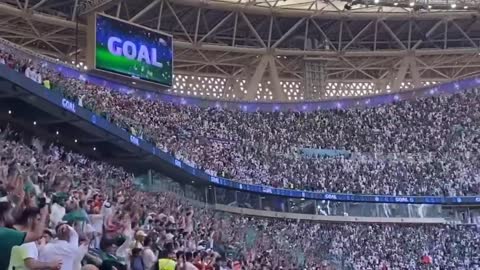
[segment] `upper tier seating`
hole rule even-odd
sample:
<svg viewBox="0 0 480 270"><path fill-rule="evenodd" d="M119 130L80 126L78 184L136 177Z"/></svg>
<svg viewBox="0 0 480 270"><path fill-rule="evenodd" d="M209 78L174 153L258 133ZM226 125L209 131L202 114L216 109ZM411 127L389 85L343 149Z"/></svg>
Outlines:
<svg viewBox="0 0 480 270"><path fill-rule="evenodd" d="M480 91L475 89L453 95L423 98L411 101L403 101L373 108L308 112L261 112L251 113L219 108L204 108L167 103L156 100L145 99L78 79L66 77L45 67L34 61L14 55L6 49L0 56L5 62L22 73L30 67L40 71L41 80L29 70L27 75L40 82L46 78L50 79L53 90L59 90L83 106L99 113L118 125L170 152L178 158L213 175L217 175L243 182L290 188L330 192L400 195L471 195L480 193L478 177L479 160L477 153L480 148L477 123L480 116ZM315 159L302 157L300 148L346 150L353 154L350 158L339 157Z"/></svg>

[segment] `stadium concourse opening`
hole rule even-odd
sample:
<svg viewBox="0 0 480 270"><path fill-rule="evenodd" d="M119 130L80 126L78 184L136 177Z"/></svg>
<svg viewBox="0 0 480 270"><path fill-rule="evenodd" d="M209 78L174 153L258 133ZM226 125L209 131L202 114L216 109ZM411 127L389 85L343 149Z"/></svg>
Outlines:
<svg viewBox="0 0 480 270"><path fill-rule="evenodd" d="M480 218L479 139L480 89L478 46L480 24L469 3L447 3L452 8L444 9L444 3L408 2L282 1L98 0L86 1L20 0L0 2L0 270L28 269L73 270L176 270L383 269L480 269Z"/></svg>

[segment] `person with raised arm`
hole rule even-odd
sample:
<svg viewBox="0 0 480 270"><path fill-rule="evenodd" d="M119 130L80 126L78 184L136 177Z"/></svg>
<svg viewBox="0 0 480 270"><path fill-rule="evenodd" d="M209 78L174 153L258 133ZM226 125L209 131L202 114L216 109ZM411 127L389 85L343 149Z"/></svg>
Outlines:
<svg viewBox="0 0 480 270"><path fill-rule="evenodd" d="M19 270L23 269L38 270L58 270L61 266L61 260L54 260L43 262L39 260L39 249L36 242L29 242L18 246L14 246L12 249L9 267L9 269L15 269ZM25 209L13 227L18 231L28 232L35 230L41 220L40 208L35 207L30 207Z"/></svg>
<svg viewBox="0 0 480 270"><path fill-rule="evenodd" d="M12 214L13 209L11 201L6 200L1 202L0 203L0 251L0 270L4 270L8 269L12 250L13 247L21 245L25 243L33 242L41 238L46 227L46 222L48 214L48 207L43 204L39 211L38 221L35 226L22 231L18 230L13 227L16 222ZM17 179L15 182L16 186L13 192L18 199L19 202L23 202L25 194L23 180ZM20 209L18 205L15 208Z"/></svg>
<svg viewBox="0 0 480 270"><path fill-rule="evenodd" d="M75 265L75 260L77 256L78 252L80 252L79 247L79 237L76 231L72 227L67 224L58 224L56 228L56 233L57 239L53 240L49 243L42 249L40 253L40 257L42 261L50 261L54 259L61 259L63 264L60 269L63 270L70 270L74 269Z"/></svg>

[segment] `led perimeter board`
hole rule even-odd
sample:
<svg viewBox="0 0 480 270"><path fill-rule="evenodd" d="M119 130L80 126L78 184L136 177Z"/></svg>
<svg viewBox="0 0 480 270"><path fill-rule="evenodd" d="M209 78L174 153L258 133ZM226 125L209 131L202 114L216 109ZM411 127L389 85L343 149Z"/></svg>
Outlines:
<svg viewBox="0 0 480 270"><path fill-rule="evenodd" d="M90 34L89 48L90 60L94 63L89 65L100 71L118 74L139 80L142 80L163 85L168 87L172 85L173 57L172 36L158 31L153 30L112 17L101 14L94 14L94 21L89 21L90 28L93 30ZM92 23L95 27L93 29L92 29Z"/></svg>

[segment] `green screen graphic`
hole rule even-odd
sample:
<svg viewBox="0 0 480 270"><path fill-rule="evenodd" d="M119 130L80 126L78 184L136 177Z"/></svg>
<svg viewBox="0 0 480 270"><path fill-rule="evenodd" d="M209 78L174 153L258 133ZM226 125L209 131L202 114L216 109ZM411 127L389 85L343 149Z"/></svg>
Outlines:
<svg viewBox="0 0 480 270"><path fill-rule="evenodd" d="M167 35L153 31L121 21L109 17L97 15L96 24L96 53L95 57L97 69L103 70L120 74L135 78L157 83L168 86L172 85L173 54L172 47L172 38Z"/></svg>

